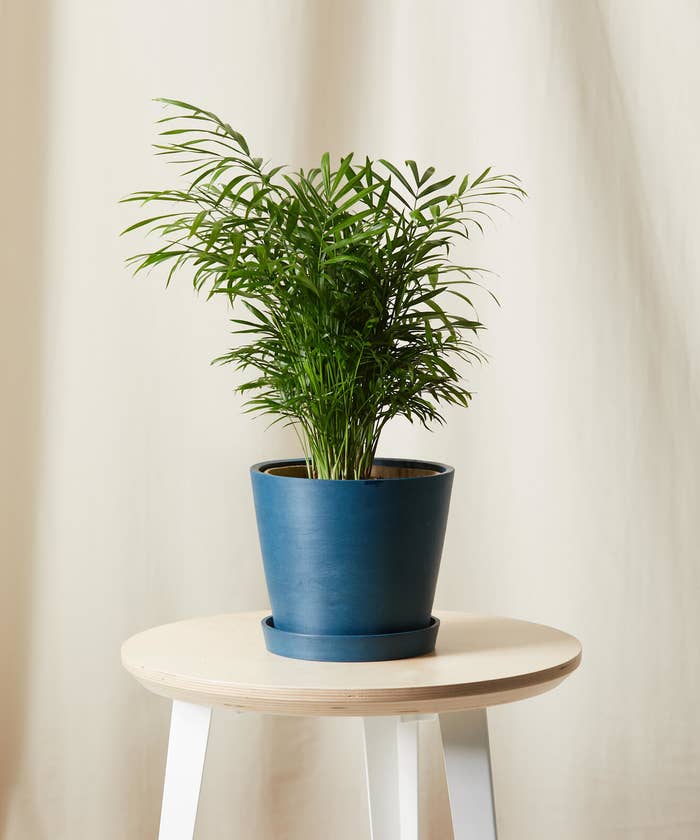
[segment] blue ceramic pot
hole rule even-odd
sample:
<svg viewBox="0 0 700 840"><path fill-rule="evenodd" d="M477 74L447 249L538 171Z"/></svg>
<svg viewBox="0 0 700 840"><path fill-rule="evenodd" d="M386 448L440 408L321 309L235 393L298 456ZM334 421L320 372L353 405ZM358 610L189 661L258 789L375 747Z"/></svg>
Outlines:
<svg viewBox="0 0 700 840"><path fill-rule="evenodd" d="M441 464L393 459L376 459L373 475L378 477L365 480L329 480L307 479L303 460L264 462L250 468L260 541L273 616L263 624L269 649L298 658L350 660L402 658L433 650L438 627L431 614L447 520L454 470Z"/></svg>

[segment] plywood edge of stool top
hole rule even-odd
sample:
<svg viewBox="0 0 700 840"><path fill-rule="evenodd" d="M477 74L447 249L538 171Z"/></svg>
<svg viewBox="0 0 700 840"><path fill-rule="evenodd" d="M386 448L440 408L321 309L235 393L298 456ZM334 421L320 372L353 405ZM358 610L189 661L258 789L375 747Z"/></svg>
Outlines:
<svg viewBox="0 0 700 840"><path fill-rule="evenodd" d="M442 623L436 654L412 659L378 663L323 663L285 659L265 651L259 624L263 611L188 620L147 630L127 640L122 647L122 664L145 688L161 696L199 704L281 715L362 716L456 711L508 703L539 695L559 685L581 662L581 645L574 637L552 628L512 619L472 616L461 613L439 612Z"/></svg>

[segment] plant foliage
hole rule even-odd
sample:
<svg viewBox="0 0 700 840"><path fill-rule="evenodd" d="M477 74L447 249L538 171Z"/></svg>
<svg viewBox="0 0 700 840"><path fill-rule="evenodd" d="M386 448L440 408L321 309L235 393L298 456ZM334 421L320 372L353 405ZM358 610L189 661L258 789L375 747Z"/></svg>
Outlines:
<svg viewBox="0 0 700 840"><path fill-rule="evenodd" d="M162 119L158 152L183 167L184 188L136 192L124 200L167 209L133 224L123 232L144 228L160 237L158 248L128 260L135 273L156 266L167 267L167 282L188 265L196 289L226 297L234 307L234 332L243 337L235 348L217 360L250 374L239 390L247 396L247 409L275 416L295 426L312 476L329 479L355 479L368 477L382 430L393 417L401 416L426 425L443 420L439 404L469 405L470 396L455 365L458 359L473 361L483 357L474 340L481 327L469 296L481 271L449 261L451 244L482 228L498 198L524 196L519 180L513 175L493 175L488 168L476 177L438 176L433 166L421 171L412 159L402 169L385 159L357 162L351 153L334 165L325 153L318 168L290 173L251 154L245 137L212 113L181 101L161 100L177 111Z"/></svg>

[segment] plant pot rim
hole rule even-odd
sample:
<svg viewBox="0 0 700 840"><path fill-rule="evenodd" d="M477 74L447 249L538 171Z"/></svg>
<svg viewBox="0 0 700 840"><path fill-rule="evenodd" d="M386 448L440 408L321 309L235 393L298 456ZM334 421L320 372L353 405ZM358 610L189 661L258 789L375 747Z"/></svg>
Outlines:
<svg viewBox="0 0 700 840"><path fill-rule="evenodd" d="M372 483L387 481L409 481L438 479L454 472L454 467L437 462L414 459L378 457L374 461L375 465L382 467L390 467L407 470L416 470L417 474L413 475L391 476L380 476L363 479L313 479L314 483L349 484ZM306 466L306 461L302 458L291 458L289 459L275 459L256 463L250 467L250 472L262 474L271 479L290 481L309 481L308 477L304 476L281 475L270 472L272 468ZM426 476L425 471L431 471Z"/></svg>

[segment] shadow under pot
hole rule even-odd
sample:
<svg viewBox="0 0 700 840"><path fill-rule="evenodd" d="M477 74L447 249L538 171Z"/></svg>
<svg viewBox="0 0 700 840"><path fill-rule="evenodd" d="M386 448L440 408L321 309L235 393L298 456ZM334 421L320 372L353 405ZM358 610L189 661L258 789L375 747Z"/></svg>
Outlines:
<svg viewBox="0 0 700 840"><path fill-rule="evenodd" d="M298 659L333 661L369 661L407 658L433 652L440 622L431 615L448 515L454 468L431 462L376 458L369 480L330 480L308 479L304 460L271 461L253 465L251 473L258 529L272 614L262 622L267 649L274 653Z"/></svg>

